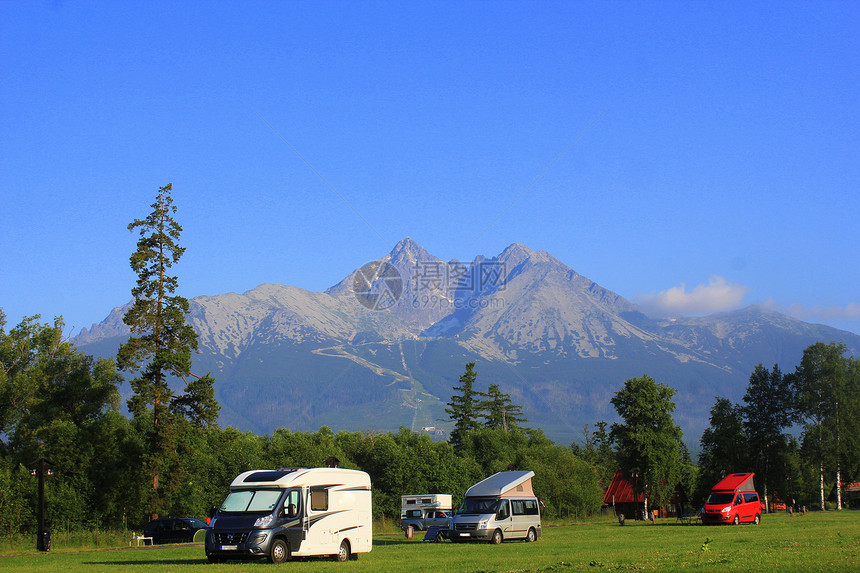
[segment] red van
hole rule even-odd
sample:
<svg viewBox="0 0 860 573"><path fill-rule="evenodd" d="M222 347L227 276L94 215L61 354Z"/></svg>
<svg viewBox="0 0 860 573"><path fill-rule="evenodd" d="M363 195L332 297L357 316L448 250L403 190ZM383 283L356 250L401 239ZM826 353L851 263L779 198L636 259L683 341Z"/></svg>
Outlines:
<svg viewBox="0 0 860 573"><path fill-rule="evenodd" d="M703 524L731 523L736 525L742 522L748 522L758 525L761 518L761 503L753 483L754 473L734 473L724 478L713 487L707 500L701 511L701 519Z"/></svg>

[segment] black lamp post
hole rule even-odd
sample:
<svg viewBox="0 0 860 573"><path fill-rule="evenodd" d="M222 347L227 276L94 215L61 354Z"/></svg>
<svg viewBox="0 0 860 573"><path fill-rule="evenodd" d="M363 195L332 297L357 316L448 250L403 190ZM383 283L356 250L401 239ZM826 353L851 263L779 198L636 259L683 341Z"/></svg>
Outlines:
<svg viewBox="0 0 860 573"><path fill-rule="evenodd" d="M38 522L37 545L37 550L46 552L50 550L51 538L50 532L45 529L45 507L44 482L45 476L53 476L53 464L44 458L40 458L28 464L31 477L38 477L38 503L37 516Z"/></svg>

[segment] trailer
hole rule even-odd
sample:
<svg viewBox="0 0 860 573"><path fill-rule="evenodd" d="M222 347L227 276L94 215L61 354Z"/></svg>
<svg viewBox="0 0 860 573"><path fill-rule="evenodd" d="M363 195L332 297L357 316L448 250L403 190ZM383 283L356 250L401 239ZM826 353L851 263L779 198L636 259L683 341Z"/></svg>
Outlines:
<svg viewBox="0 0 860 573"><path fill-rule="evenodd" d="M422 494L418 495L401 495L401 529L405 531L411 526L414 530L423 531L435 526L447 528L452 514L452 496L448 494Z"/></svg>

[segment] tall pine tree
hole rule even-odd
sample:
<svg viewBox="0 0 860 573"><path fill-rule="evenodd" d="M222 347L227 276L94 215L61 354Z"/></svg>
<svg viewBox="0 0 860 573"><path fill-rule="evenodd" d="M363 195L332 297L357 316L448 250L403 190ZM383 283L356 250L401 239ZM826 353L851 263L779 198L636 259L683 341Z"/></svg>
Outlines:
<svg viewBox="0 0 860 573"><path fill-rule="evenodd" d="M454 422L454 428L451 432L449 442L458 453L462 450L465 436L469 432L481 428L478 419L480 408L480 400L484 395L474 389L477 374L474 369L475 362L466 363L466 369L459 379L460 386L455 386L453 390L460 393L452 396L445 411Z"/></svg>
<svg viewBox="0 0 860 573"><path fill-rule="evenodd" d="M168 272L186 250L178 245L182 228L173 217L177 213L171 197L172 183L160 188L150 214L145 220L136 219L127 226L130 231L138 230L140 235L136 251L130 256L130 263L138 278L132 292L134 302L123 318L133 334L119 349L116 360L120 369L133 372L137 375L130 382L134 394L128 401L129 410L138 421L151 415L149 466L154 492L159 488L159 474L170 465L180 419L187 418L197 425L215 425L220 407L214 397L214 379L209 375L198 377L191 374L192 352L197 350L197 335L184 318L189 309L188 300L175 294L179 279ZM169 381L177 379L185 380L185 392L175 397ZM157 510L159 503L154 500L153 509Z"/></svg>

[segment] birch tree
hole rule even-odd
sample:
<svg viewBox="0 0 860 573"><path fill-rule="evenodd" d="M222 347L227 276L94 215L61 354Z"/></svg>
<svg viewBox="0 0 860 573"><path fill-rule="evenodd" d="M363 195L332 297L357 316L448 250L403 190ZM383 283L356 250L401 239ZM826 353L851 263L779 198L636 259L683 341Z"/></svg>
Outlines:
<svg viewBox="0 0 860 573"><path fill-rule="evenodd" d="M804 425L804 445L813 452L819 475L819 492L821 508L825 508L825 467L835 468L837 509L841 509L842 466L847 461L853 464L857 457L857 383L853 374L857 370L853 360L845 356L847 348L841 343L824 344L819 342L807 348L795 373L794 385L797 396L797 411Z"/></svg>

